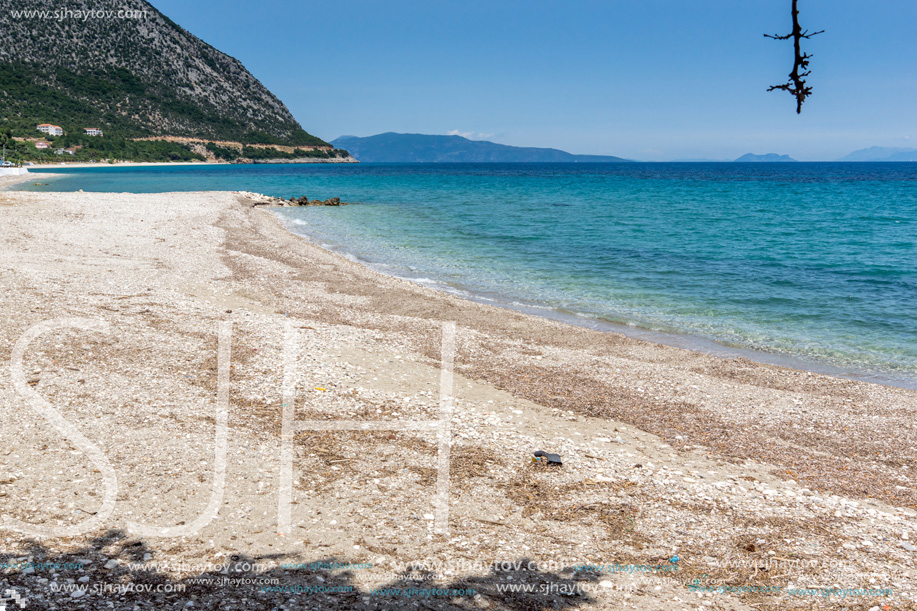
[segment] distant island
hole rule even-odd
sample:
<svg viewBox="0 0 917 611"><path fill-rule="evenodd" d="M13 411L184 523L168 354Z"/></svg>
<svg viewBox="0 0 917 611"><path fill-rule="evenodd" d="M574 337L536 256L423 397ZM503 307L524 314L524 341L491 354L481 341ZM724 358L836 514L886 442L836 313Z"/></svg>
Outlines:
<svg viewBox="0 0 917 611"><path fill-rule="evenodd" d="M337 149L346 149L357 160L365 162L437 163L460 162L587 162L610 163L629 162L629 160L613 156L589 155L576 155L558 149L508 146L487 141L477 141L454 135L405 134L389 132L368 137L342 136L332 141L331 145Z"/></svg>
<svg viewBox="0 0 917 611"><path fill-rule="evenodd" d="M909 148L882 147L875 146L855 151L837 161L854 162L866 162L871 161L894 162L910 162L917 161L917 149Z"/></svg>
<svg viewBox="0 0 917 611"><path fill-rule="evenodd" d="M760 155L748 153L733 161L738 162L793 162L798 161L786 155L782 155L774 153L771 153Z"/></svg>

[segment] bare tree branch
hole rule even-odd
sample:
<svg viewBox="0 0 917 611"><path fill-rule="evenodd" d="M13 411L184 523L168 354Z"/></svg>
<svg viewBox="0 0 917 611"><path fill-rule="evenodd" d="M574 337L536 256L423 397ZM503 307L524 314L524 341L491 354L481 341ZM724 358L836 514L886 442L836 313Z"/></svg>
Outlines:
<svg viewBox="0 0 917 611"><path fill-rule="evenodd" d="M792 7L793 31L787 35L774 35L764 34L765 37L777 40L786 40L793 39L794 43L795 58L792 71L788 75L789 79L787 83L771 86L767 91L781 90L786 91L795 96L797 103L797 114L801 114L801 108L804 101L812 92L812 88L806 85L805 77L809 76L811 72L807 69L812 55L801 52L801 40L810 38L824 32L824 30L810 32L801 28L798 18L799 13L797 5L798 0L792 0Z"/></svg>

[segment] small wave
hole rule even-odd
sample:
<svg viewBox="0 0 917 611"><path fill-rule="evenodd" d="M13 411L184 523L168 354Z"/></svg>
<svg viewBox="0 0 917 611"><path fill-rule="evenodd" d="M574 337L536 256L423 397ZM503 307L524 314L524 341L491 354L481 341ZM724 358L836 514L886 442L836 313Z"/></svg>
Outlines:
<svg viewBox="0 0 917 611"><path fill-rule="evenodd" d="M557 307L537 305L531 303L516 301L510 301L509 305L520 307L529 308L537 310L553 311L557 311Z"/></svg>

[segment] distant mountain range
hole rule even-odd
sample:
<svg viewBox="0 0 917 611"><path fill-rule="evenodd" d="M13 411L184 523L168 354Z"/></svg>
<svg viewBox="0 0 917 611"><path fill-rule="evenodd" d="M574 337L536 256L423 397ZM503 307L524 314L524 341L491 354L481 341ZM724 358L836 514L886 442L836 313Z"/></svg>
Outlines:
<svg viewBox="0 0 917 611"><path fill-rule="evenodd" d="M472 140L456 135L431 135L388 132L368 137L342 136L330 142L337 149L346 149L357 160L367 162L434 163L461 162L575 162L614 163L635 161L614 156L590 155L579 155L552 148L518 147L477 140ZM844 162L917 162L917 149L875 146L855 151L838 160ZM741 163L756 162L770 163L779 162L798 162L788 155L774 153L760 154L748 153L734 160ZM691 159L682 161L711 162L716 160Z"/></svg>
<svg viewBox="0 0 917 611"><path fill-rule="evenodd" d="M557 149L508 146L487 141L477 141L454 135L399 134L390 132L367 137L342 136L330 142L335 148L345 149L358 160L364 162L436 163L457 162L594 162L605 163L630 161L619 157L594 155L576 155Z"/></svg>
<svg viewBox="0 0 917 611"><path fill-rule="evenodd" d="M838 161L852 161L857 162L874 161L897 162L917 161L917 149L909 148L904 148L882 147L874 146L869 148L857 150L842 158Z"/></svg>
<svg viewBox="0 0 917 611"><path fill-rule="evenodd" d="M773 153L760 155L748 153L735 160L735 162L795 162L796 160L786 155L781 155Z"/></svg>

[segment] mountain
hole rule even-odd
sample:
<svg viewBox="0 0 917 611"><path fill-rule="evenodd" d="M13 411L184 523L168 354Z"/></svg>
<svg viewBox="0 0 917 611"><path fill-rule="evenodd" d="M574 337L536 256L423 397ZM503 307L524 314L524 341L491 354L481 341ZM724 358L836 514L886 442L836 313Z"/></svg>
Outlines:
<svg viewBox="0 0 917 611"><path fill-rule="evenodd" d="M841 161L861 162L866 161L917 161L917 149L909 148L904 148L882 147L874 146L869 148L857 150L838 160Z"/></svg>
<svg viewBox="0 0 917 611"><path fill-rule="evenodd" d="M714 163L727 162L730 160L723 159L701 158L680 158L668 160L668 162L673 163Z"/></svg>
<svg viewBox="0 0 917 611"><path fill-rule="evenodd" d="M390 132L367 137L342 136L331 142L334 147L348 150L353 157L364 162L424 162L433 163L456 162L625 162L629 160L611 156L575 155L557 149L508 146L486 141L475 141L456 135L399 134Z"/></svg>
<svg viewBox="0 0 917 611"><path fill-rule="evenodd" d="M796 160L786 155L781 155L773 153L759 155L748 153L735 160L735 162L795 162Z"/></svg>
<svg viewBox="0 0 917 611"><path fill-rule="evenodd" d="M48 123L62 126L69 135L90 127L102 127L106 138L166 136L294 146L328 146L325 142L305 132L286 107L237 60L221 52L181 28L144 0L17 0L0 6L0 126L18 136L36 136L35 124Z"/></svg>

